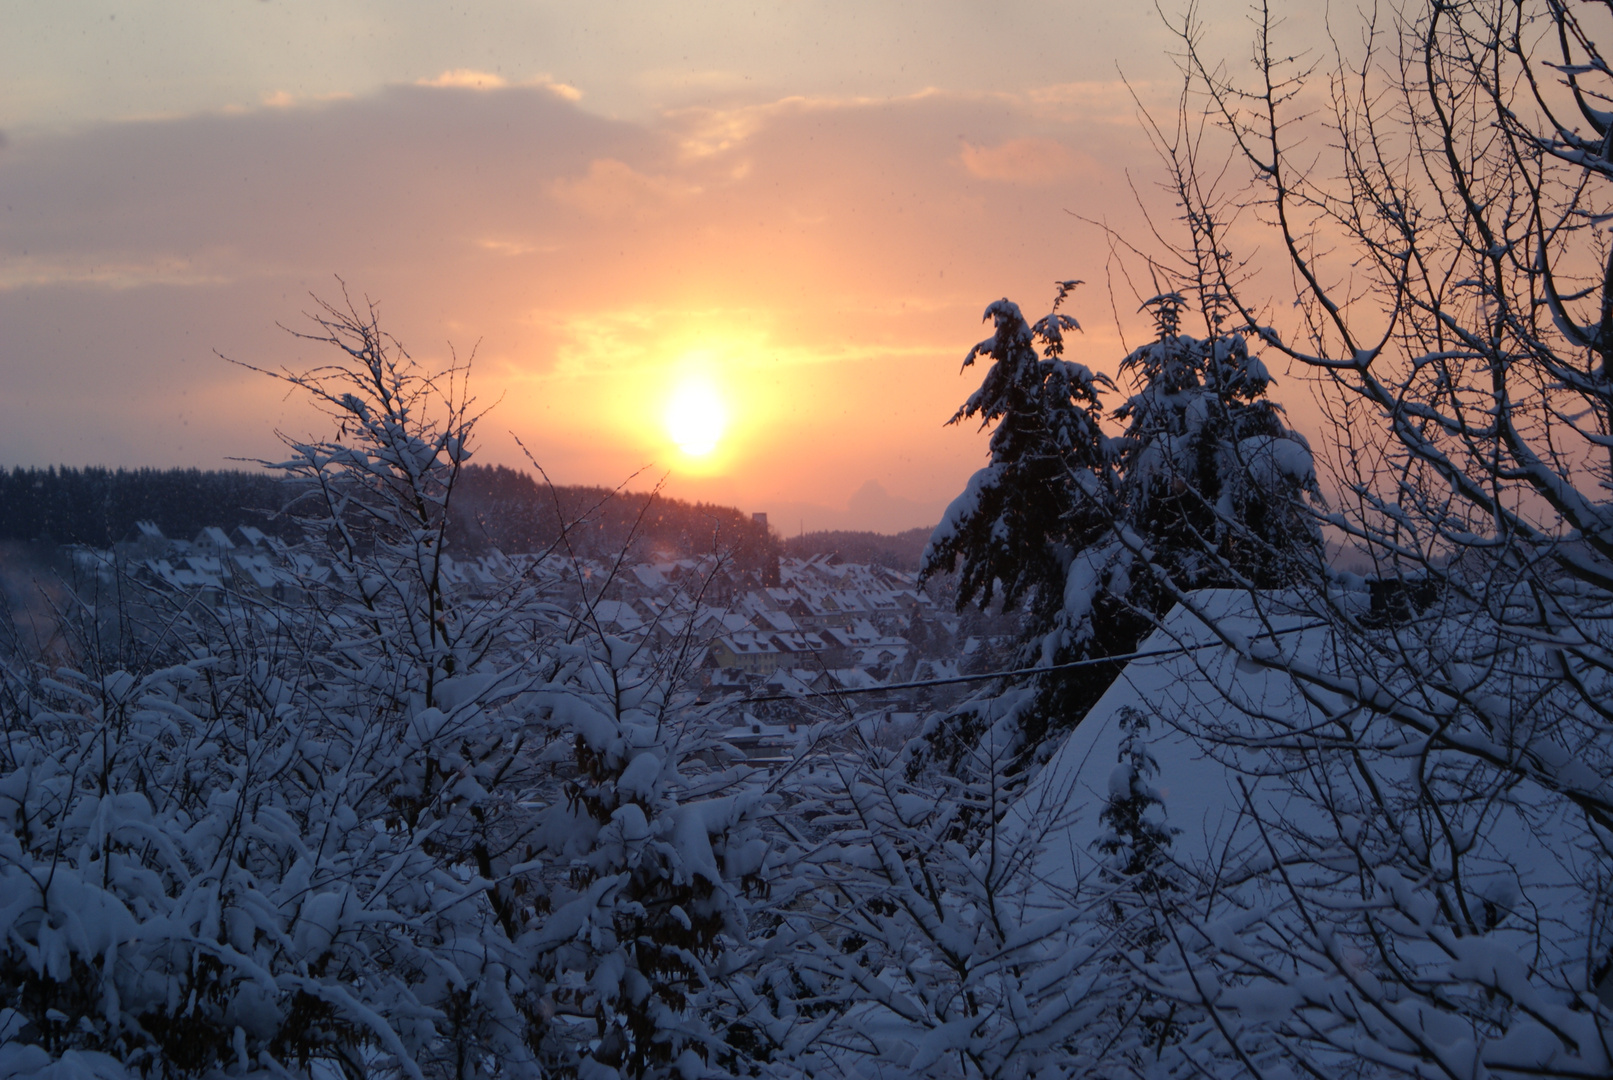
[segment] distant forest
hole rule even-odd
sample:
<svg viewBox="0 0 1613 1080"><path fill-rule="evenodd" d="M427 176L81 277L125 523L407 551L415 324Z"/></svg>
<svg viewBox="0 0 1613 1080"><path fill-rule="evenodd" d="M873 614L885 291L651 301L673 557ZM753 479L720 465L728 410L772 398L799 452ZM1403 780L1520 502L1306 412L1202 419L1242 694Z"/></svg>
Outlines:
<svg viewBox="0 0 1613 1080"><path fill-rule="evenodd" d="M204 471L193 469L20 468L0 472L0 540L61 544L80 543L104 548L132 537L136 521L153 520L167 536L190 540L205 526L251 524L278 535L296 534L289 520L272 518L284 501L285 489L279 478L263 473L238 470Z"/></svg>
<svg viewBox="0 0 1613 1080"><path fill-rule="evenodd" d="M573 526L565 540L578 555L603 556L628 548L631 558L668 558L719 550L730 551L745 565L761 566L778 554L777 542L762 525L737 509L686 502L642 492L613 493L607 488L572 486L546 487L507 467L466 467L454 500L451 538L462 551L477 552L496 547L510 552L543 550L561 541L561 520ZM169 538L190 539L206 526L254 525L273 535L294 540L301 532L297 519L282 512L294 493L287 481L272 474L239 470L204 471L195 469L19 468L0 472L0 540L108 547L135 536L137 521L153 521Z"/></svg>
<svg viewBox="0 0 1613 1080"><path fill-rule="evenodd" d="M923 527L893 535L847 531L812 532L783 541L751 516L735 508L589 486L545 486L527 474L501 466L467 466L455 495L450 537L456 547L469 553L498 549L510 552L540 551L561 543L561 520L572 525L565 541L577 555L601 557L627 550L630 560L655 560L726 550L746 568L765 569L781 554L803 557L828 553L847 561L915 571L931 530ZM250 524L289 541L300 536L300 525L282 511L293 493L286 481L271 474L238 470L71 468L19 468L0 472L0 541L109 546L133 538L138 521L152 521L170 538L191 539L204 527Z"/></svg>
<svg viewBox="0 0 1613 1080"><path fill-rule="evenodd" d="M495 548L509 552L540 551L564 543L577 555L604 557L626 551L630 561L650 561L722 551L730 553L738 565L756 570L776 565L780 544L766 526L736 508L680 500L646 492L615 492L605 487L544 485L525 473L504 467L467 466L455 497L453 536L468 550ZM562 543L561 522L571 526Z"/></svg>
<svg viewBox="0 0 1613 1080"><path fill-rule="evenodd" d="M911 529L892 535L861 531L822 531L801 534L783 541L784 554L794 557L804 558L823 553L837 554L842 561L878 565L905 571L916 571L933 529L929 527Z"/></svg>

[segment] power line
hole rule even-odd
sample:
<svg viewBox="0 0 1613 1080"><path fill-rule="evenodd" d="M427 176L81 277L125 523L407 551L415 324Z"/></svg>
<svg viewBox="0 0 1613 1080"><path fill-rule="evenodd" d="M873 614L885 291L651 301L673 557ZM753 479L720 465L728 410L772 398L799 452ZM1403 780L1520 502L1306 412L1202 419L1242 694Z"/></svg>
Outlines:
<svg viewBox="0 0 1613 1080"><path fill-rule="evenodd" d="M1024 668L868 687L841 688L829 691L800 694L781 693L735 699L729 704L745 704L784 701L804 701L820 698L879 693L900 690L986 681L999 678L1031 675L1117 663L1128 663L1134 660L1185 654L1209 648L1224 647L1225 642L1213 641L1196 645L1175 647L1088 658L1048 666ZM1263 632L1249 639L1253 640L1328 627L1329 623L1320 622L1288 629Z"/></svg>

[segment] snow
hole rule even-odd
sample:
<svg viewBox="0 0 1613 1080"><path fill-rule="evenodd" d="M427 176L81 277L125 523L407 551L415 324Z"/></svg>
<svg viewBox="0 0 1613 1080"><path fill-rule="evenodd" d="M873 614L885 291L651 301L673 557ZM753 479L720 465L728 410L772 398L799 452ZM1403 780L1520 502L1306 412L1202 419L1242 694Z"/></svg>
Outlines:
<svg viewBox="0 0 1613 1080"><path fill-rule="evenodd" d="M1059 815L1042 842L1037 873L1051 896L1080 888L1100 865L1093 843L1104 802L1129 788L1130 769L1117 763L1125 735L1118 720L1125 709L1140 709L1153 720L1147 748L1158 763L1157 785L1170 823L1181 830L1170 850L1173 863L1207 880L1237 864L1256 875L1271 867L1260 835L1249 828L1251 810L1285 835L1340 838L1340 843L1363 843L1363 822L1339 819L1319 797L1313 772L1287 776L1281 753L1260 748L1261 737L1322 723L1329 696L1308 702L1287 672L1247 662L1221 642L1204 620L1276 658L1326 665L1337 649L1331 633L1304 610L1286 609L1281 598L1267 597L1257 608L1248 594L1228 590L1195 592L1186 599L1204 618L1176 606L1141 650L1172 650L1170 655L1134 660L1052 755L1011 817L1025 830ZM1484 937L1450 942L1450 960L1429 939L1399 941L1405 960L1444 968L1449 977L1494 987L1516 1002L1534 1001L1540 993L1527 958L1548 969L1572 970L1592 945L1583 912L1583 871L1574 852L1574 810L1525 781L1483 812L1451 807L1468 896L1493 904L1500 924ZM1388 720L1357 717L1358 741L1368 748L1355 767L1373 773L1385 789L1418 782L1406 770L1420 759L1402 754L1403 738ZM1385 866L1375 880L1418 938L1442 922L1438 905L1424 883ZM1280 1011L1288 1002L1281 987L1268 986L1246 1002L1253 1015ZM1237 950L1237 932L1215 937L1220 947ZM1519 1053L1528 1058L1529 1037L1519 1034ZM1342 774L1334 783L1345 789L1352 778ZM1407 832L1405 839L1422 845L1422 837Z"/></svg>
<svg viewBox="0 0 1613 1080"><path fill-rule="evenodd" d="M970 519L978 515L984 493L1001 482L1004 469L1001 465L993 464L976 471L966 484L963 492L951 501L932 534L923 556L922 565L928 567L947 543L956 537Z"/></svg>
<svg viewBox="0 0 1613 1080"><path fill-rule="evenodd" d="M1256 483L1279 490L1283 481L1288 480L1307 488L1316 483L1314 463L1310 448L1295 434L1283 437L1257 436L1241 440L1236 447L1237 458L1245 464Z"/></svg>
<svg viewBox="0 0 1613 1080"><path fill-rule="evenodd" d="M662 770L662 759L652 752L645 751L634 757L617 780L617 790L628 799L647 800L653 796Z"/></svg>
<svg viewBox="0 0 1613 1080"><path fill-rule="evenodd" d="M1221 654L1220 639L1180 606L1166 616L1163 626L1138 646L1140 653L1180 650L1171 655L1134 660L1054 754L1037 780L1035 791L1059 790L1097 806L1107 797L1108 780L1124 737L1117 717L1128 706L1167 722L1153 724L1150 749L1160 763L1160 781L1173 819L1206 825L1197 834L1210 837L1227 808L1226 769L1203 754L1181 725L1169 723L1173 719L1225 715L1232 707L1222 689L1254 712L1308 711L1296 689L1282 675L1263 671L1253 674L1237 669L1233 658ZM1250 614L1233 618L1245 595L1228 589L1192 594L1196 605L1209 617L1225 620L1246 633L1261 633L1261 625ZM1282 635L1283 648L1313 649L1321 646L1321 630ZM1311 620L1296 612L1277 625L1291 627Z"/></svg>

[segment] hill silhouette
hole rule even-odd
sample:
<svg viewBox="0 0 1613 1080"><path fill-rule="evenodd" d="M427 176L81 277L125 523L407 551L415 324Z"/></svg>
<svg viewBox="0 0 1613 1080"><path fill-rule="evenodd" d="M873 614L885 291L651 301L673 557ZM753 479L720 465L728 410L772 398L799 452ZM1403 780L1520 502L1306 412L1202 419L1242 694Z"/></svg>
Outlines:
<svg viewBox="0 0 1613 1080"><path fill-rule="evenodd" d="M822 531L806 533L783 540L783 548L786 555L803 558L818 554L832 554L847 562L871 564L907 571L918 571L922 554L933 529L927 527L910 529L896 534L884 534L866 531Z"/></svg>
<svg viewBox="0 0 1613 1080"><path fill-rule="evenodd" d="M736 508L680 500L648 492L618 492L595 486L546 486L525 473L500 466L466 466L450 508L450 545L464 552L479 552L495 547L510 553L561 549L586 557L615 556L625 550L633 561L650 561L725 552L744 568L762 571L777 564L778 542L767 527ZM282 512L296 491L286 480L269 473L233 470L18 467L0 473L0 541L106 547L134 537L138 521L152 521L170 538L189 539L208 526L252 525L289 540L302 534L296 519Z"/></svg>

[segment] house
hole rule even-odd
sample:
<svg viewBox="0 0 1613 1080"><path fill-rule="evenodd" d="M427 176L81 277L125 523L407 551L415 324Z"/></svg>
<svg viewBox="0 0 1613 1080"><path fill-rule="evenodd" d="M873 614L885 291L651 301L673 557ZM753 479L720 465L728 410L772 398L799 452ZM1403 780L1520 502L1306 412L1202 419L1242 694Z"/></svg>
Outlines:
<svg viewBox="0 0 1613 1080"><path fill-rule="evenodd" d="M763 610L757 611L752 620L757 629L765 632L786 633L792 633L799 632L800 628L793 617L784 610Z"/></svg>
<svg viewBox="0 0 1613 1080"><path fill-rule="evenodd" d="M282 582L283 576L278 561L266 550L256 550L248 548L231 551L228 560L232 569L231 578L239 585L279 599L283 590L277 591Z"/></svg>
<svg viewBox="0 0 1613 1080"><path fill-rule="evenodd" d="M261 530L253 526L247 525L238 525L228 534L236 548L267 549L274 545L270 537Z"/></svg>
<svg viewBox="0 0 1613 1080"><path fill-rule="evenodd" d="M711 644L709 655L710 663L719 668L736 668L749 673L766 675L771 673L779 667L784 655L771 636L754 632L740 632L717 637Z"/></svg>
<svg viewBox="0 0 1613 1080"><path fill-rule="evenodd" d="M578 613L578 618L594 623L605 633L622 637L634 637L640 635L645 628L642 620L632 604L626 601L605 599L595 601L591 606L591 611L585 609Z"/></svg>
<svg viewBox="0 0 1613 1080"><path fill-rule="evenodd" d="M193 549L212 555L216 555L233 550L236 546L229 538L224 529L216 526L207 526L202 529L192 543Z"/></svg>
<svg viewBox="0 0 1613 1080"><path fill-rule="evenodd" d="M785 657L780 662L790 667L803 668L822 668L821 657L827 647L823 638L817 632L798 632L774 633L772 639Z"/></svg>

